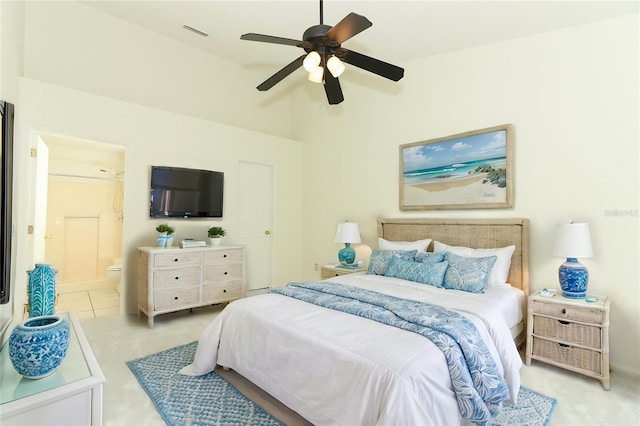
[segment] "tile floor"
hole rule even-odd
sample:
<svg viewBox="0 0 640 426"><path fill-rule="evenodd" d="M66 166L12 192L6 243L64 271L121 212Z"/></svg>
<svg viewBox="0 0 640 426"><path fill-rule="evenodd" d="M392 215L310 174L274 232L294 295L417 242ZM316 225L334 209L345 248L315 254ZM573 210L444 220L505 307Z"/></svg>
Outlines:
<svg viewBox="0 0 640 426"><path fill-rule="evenodd" d="M91 318L120 313L120 300L119 289L114 288L113 284L107 280L102 281L63 283L57 283L56 286L58 294L58 299L56 307L57 311L74 311L78 318Z"/></svg>

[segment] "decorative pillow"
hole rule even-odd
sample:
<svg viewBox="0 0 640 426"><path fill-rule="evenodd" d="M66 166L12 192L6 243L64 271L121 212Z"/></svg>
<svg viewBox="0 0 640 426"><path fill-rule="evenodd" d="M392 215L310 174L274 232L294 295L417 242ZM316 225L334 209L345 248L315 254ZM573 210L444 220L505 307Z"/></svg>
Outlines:
<svg viewBox="0 0 640 426"><path fill-rule="evenodd" d="M415 262L428 263L426 264L442 262L444 259L445 253L443 252L434 253L430 252L419 252L415 255L414 260Z"/></svg>
<svg viewBox="0 0 640 426"><path fill-rule="evenodd" d="M432 239L427 239L419 240L411 242L401 241L389 241L382 238L378 238L378 248L382 250L409 250L426 251Z"/></svg>
<svg viewBox="0 0 640 426"><path fill-rule="evenodd" d="M367 274L382 275L386 273L391 261L395 258L399 258L405 260L412 260L417 252L417 250L401 251L403 250L382 250L374 249L371 254L370 261L367 272Z"/></svg>
<svg viewBox="0 0 640 426"><path fill-rule="evenodd" d="M448 264L446 261L435 263L424 263L399 259L395 257L392 261L385 275L385 276L398 278L419 283L431 285L437 287L442 287L445 274Z"/></svg>
<svg viewBox="0 0 640 426"><path fill-rule="evenodd" d="M445 259L449 264L444 277L443 288L461 290L474 293L484 293L484 288L486 287L491 270L496 261L497 257L493 256L481 258L477 257L464 257L450 252L446 252Z"/></svg>
<svg viewBox="0 0 640 426"><path fill-rule="evenodd" d="M434 240L434 252L450 252L461 256L470 257L481 257L496 256L497 260L493 267L487 284L489 287L506 285L512 256L515 249L515 245L500 248L490 249L476 249L460 246L450 246Z"/></svg>

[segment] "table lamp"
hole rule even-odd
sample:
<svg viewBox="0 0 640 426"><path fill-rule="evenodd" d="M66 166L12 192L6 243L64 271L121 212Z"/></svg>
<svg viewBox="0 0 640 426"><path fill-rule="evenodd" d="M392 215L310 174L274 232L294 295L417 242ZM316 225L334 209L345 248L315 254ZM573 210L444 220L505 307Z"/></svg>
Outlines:
<svg viewBox="0 0 640 426"><path fill-rule="evenodd" d="M358 223L348 222L339 223L338 226L335 238L335 242L340 243L344 243L345 247L339 250L338 257L339 262L344 265L351 265L355 260L356 254L354 249L350 247L350 244L356 244L361 243L361 240Z"/></svg>
<svg viewBox="0 0 640 426"><path fill-rule="evenodd" d="M576 259L580 257L592 257L593 254L588 223L574 223L573 221L567 224L560 224L557 229L553 252L553 256L566 257L566 262L560 265L558 275L563 297L578 299L585 298L587 290L588 280L588 269Z"/></svg>

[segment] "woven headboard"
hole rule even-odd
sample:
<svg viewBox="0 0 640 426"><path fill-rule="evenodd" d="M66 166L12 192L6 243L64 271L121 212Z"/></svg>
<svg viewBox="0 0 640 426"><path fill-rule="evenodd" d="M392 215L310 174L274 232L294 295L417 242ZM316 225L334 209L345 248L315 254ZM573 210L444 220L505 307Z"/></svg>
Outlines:
<svg viewBox="0 0 640 426"><path fill-rule="evenodd" d="M391 241L412 241L429 238L450 245L478 248L496 248L515 245L508 277L508 282L513 286L521 289L527 297L529 293L529 262L528 258L529 242L529 220L524 218L502 219L428 219L420 218L408 219L378 218L378 236ZM433 241L427 250L433 251Z"/></svg>

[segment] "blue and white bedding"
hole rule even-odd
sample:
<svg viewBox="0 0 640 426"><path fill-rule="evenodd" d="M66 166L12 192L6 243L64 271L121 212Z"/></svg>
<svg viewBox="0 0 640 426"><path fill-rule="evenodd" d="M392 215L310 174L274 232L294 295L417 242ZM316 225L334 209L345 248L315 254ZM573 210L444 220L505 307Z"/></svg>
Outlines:
<svg viewBox="0 0 640 426"><path fill-rule="evenodd" d="M200 375L212 370L217 364L233 369L315 424L370 425L459 425L463 420L463 415L481 423L486 420L484 412L476 401L460 408L459 397L454 389L461 387L456 374L452 375L443 351L429 339L416 332L401 329L355 315L331 309L279 294L274 293L245 298L229 304L202 334L194 362L182 370L183 374ZM519 388L519 370L522 364L503 313L495 310L489 296L439 288L384 276L352 274L333 278L329 281L353 286L346 291L353 295L355 288L370 290L403 299L437 304L456 311L473 324L486 345L484 363L495 364L495 370L487 371L491 389L497 389L494 395L489 389L483 390L481 399L489 399L491 403L504 399L507 393L514 402ZM407 302L398 301L397 306Z"/></svg>

